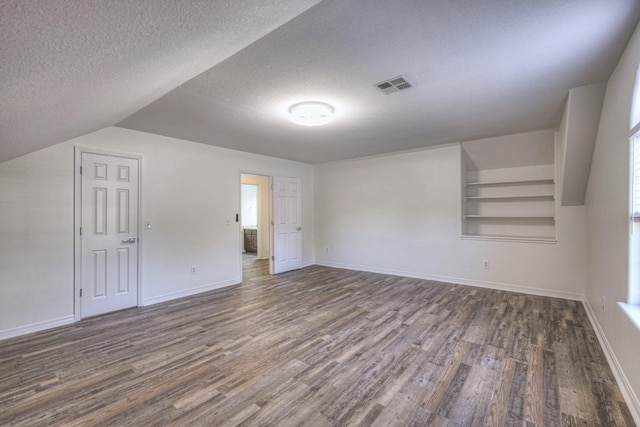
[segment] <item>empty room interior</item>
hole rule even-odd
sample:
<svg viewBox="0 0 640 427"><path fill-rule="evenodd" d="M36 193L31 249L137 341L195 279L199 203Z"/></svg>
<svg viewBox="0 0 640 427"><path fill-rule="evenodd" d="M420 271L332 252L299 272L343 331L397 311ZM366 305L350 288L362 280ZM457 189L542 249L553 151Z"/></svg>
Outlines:
<svg viewBox="0 0 640 427"><path fill-rule="evenodd" d="M640 141L640 4L637 0L433 1L403 0L145 1L1 0L0 5L0 425L407 426L640 426Z"/></svg>

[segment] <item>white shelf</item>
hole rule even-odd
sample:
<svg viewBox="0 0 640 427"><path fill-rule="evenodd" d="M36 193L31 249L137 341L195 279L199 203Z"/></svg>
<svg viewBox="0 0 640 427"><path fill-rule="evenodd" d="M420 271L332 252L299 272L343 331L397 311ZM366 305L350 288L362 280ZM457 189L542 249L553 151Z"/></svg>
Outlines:
<svg viewBox="0 0 640 427"><path fill-rule="evenodd" d="M465 183L465 186L496 186L519 185L523 185L546 184L554 184L554 178L546 178L544 179L520 180L505 180L489 181L471 182Z"/></svg>
<svg viewBox="0 0 640 427"><path fill-rule="evenodd" d="M495 170L466 172L463 178L463 190L462 234L464 239L545 243L554 243L556 222L555 215L555 181L547 164L539 167L508 168L503 170Z"/></svg>
<svg viewBox="0 0 640 427"><path fill-rule="evenodd" d="M470 234L462 235L462 239L469 240L478 240L499 241L516 242L535 243L554 244L558 241L553 237L529 236L500 235L492 235Z"/></svg>
<svg viewBox="0 0 640 427"><path fill-rule="evenodd" d="M465 215L464 217L468 219L554 219L555 217L551 215L540 215L536 216L526 215Z"/></svg>
<svg viewBox="0 0 640 427"><path fill-rule="evenodd" d="M541 243L555 243L557 206L556 197L556 188L555 141L550 133L543 137L527 142L527 149L521 151L510 146L511 142L471 143L463 144L461 187L462 210L461 215L462 238L472 240L507 241ZM535 146L537 154L533 154L531 143Z"/></svg>
<svg viewBox="0 0 640 427"><path fill-rule="evenodd" d="M480 201L490 201L494 200L499 201L507 201L511 200L515 201L528 199L537 200L547 200L551 201L556 199L554 195L520 195L516 196L469 196L464 199L471 201L477 200Z"/></svg>

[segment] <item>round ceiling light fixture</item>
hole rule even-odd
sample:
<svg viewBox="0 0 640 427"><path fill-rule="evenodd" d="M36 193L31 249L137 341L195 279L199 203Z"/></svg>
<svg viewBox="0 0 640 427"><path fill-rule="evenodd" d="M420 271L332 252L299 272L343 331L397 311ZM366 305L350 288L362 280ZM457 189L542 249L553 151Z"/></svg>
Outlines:
<svg viewBox="0 0 640 427"><path fill-rule="evenodd" d="M289 109L290 116L292 121L297 124L307 126L319 126L327 124L333 120L334 109L331 105L321 102L301 102L291 106Z"/></svg>

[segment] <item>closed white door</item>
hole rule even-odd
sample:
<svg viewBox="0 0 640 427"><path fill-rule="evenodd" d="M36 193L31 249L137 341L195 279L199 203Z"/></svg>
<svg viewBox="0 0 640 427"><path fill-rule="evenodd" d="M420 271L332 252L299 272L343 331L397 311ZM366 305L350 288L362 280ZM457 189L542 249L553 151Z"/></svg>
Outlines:
<svg viewBox="0 0 640 427"><path fill-rule="evenodd" d="M296 178L273 177L273 194L274 242L273 265L275 274L302 268L302 232L301 197L301 180Z"/></svg>
<svg viewBox="0 0 640 427"><path fill-rule="evenodd" d="M137 306L138 294L138 159L87 153L82 153L81 186L81 295L80 299L81 317L86 317Z"/></svg>

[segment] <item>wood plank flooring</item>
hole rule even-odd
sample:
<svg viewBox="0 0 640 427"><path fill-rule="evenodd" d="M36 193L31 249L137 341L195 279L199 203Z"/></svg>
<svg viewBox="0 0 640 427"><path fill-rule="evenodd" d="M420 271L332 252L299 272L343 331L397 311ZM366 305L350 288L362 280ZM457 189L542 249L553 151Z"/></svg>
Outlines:
<svg viewBox="0 0 640 427"><path fill-rule="evenodd" d="M127 310L56 329L0 342L0 425L38 426L43 425L91 426L95 425L258 426L629 426L634 425L583 308L578 302L316 266L272 277L265 273L266 262L245 259L245 281L240 285L148 307Z"/></svg>

